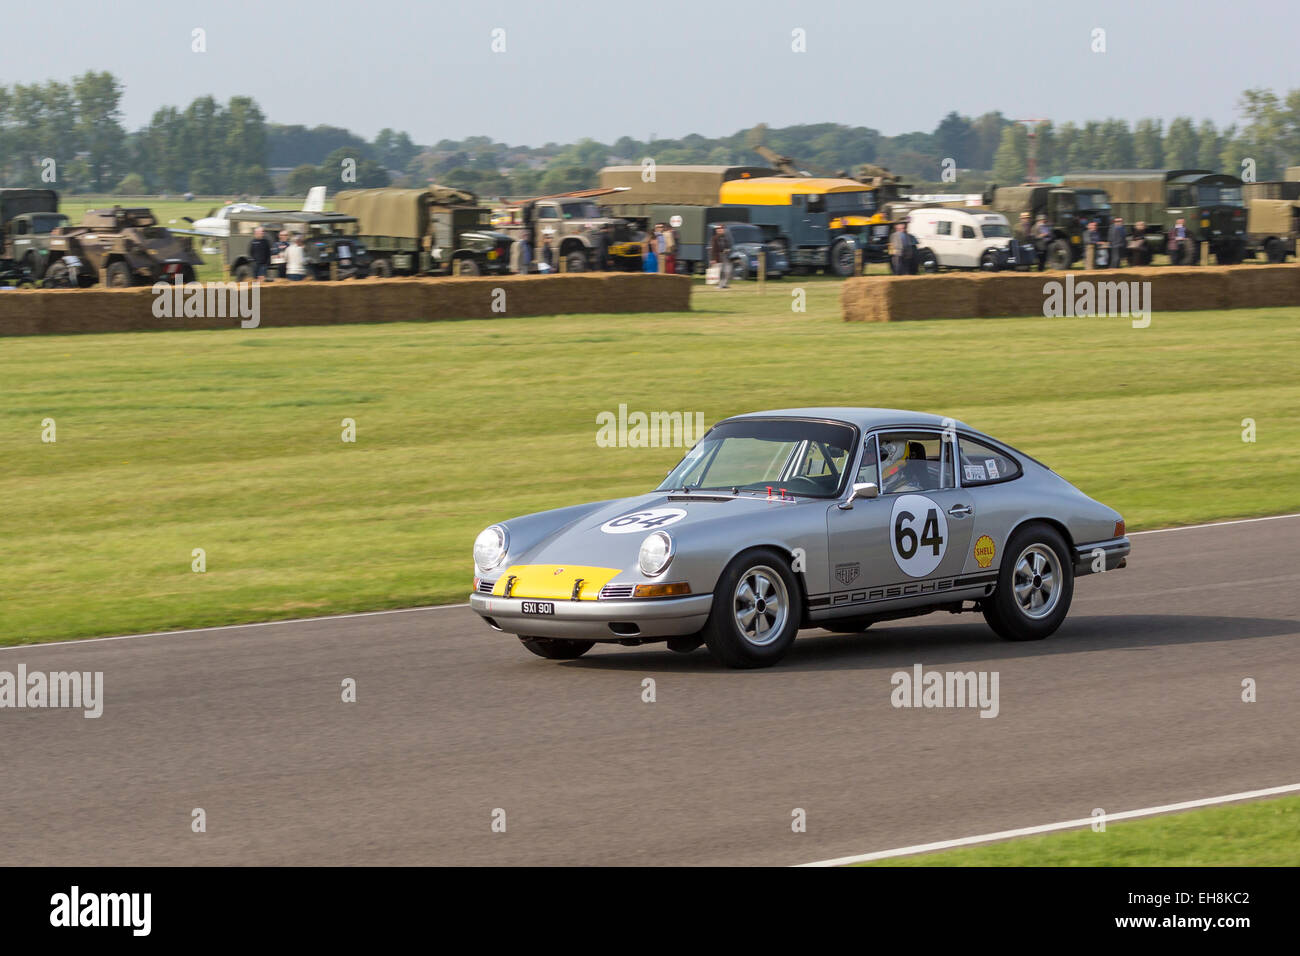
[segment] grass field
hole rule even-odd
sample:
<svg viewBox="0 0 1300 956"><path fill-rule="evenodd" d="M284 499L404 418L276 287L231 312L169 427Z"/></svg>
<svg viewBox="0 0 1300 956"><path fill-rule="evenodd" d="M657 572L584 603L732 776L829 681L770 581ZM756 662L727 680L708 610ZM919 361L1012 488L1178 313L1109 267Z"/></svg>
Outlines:
<svg viewBox="0 0 1300 956"><path fill-rule="evenodd" d="M1103 834L1090 829L1031 837L987 845L880 861L861 865L876 866L1300 866L1300 797L1287 797L1232 806L1210 808L1140 820L1108 824Z"/></svg>
<svg viewBox="0 0 1300 956"><path fill-rule="evenodd" d="M392 325L5 339L0 367L0 493L6 503L0 535L0 642L13 643L464 600L470 585L472 539L489 522L549 507L636 493L654 486L680 456L680 450L597 448L596 415L625 403L632 410L702 412L707 422L752 409L821 404L883 405L949 413L1020 447L1126 515L1130 529L1300 510L1300 387L1293 358L1300 350L1300 326L1294 309L1156 315L1150 328L1134 330L1126 319L1023 319L940 321L882 326L847 325L838 319L839 282L807 281L808 313L791 313L791 280L758 297L751 286L722 293L699 288L691 314L607 315ZM342 419L356 419L357 443L340 441ZM57 443L41 442L41 421L56 420ZM1242 442L1242 419L1257 422L1258 442ZM206 550L206 573L190 571L195 548Z"/></svg>

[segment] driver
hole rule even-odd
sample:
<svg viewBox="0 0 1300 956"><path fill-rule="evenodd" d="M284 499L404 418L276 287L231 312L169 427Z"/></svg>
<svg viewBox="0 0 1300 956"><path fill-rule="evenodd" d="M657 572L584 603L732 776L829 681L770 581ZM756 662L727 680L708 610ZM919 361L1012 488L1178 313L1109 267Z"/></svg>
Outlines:
<svg viewBox="0 0 1300 956"><path fill-rule="evenodd" d="M882 482L881 493L891 493L903 491L920 491L920 485L915 482L906 465L909 459L910 447L909 442L899 439L888 439L880 443L882 462L881 470Z"/></svg>

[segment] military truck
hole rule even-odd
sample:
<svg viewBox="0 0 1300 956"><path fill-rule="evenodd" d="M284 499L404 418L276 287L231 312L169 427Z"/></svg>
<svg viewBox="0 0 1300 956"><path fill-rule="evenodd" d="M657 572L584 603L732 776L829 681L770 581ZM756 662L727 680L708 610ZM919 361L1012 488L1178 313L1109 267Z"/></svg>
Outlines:
<svg viewBox="0 0 1300 956"><path fill-rule="evenodd" d="M474 193L432 184L424 189L379 188L342 191L335 196L336 211L356 217L360 225L358 239L368 253L368 275L379 277L395 275L436 274L478 275L509 272L511 237L490 227L491 210L478 204Z"/></svg>
<svg viewBox="0 0 1300 956"><path fill-rule="evenodd" d="M645 234L626 220L606 215L596 200L622 191L616 188L596 188L506 202L499 210L497 220L500 229L516 241L527 237L532 245L532 257L536 261L538 247L544 235L550 235L553 246L568 272L579 272L604 265L595 261L595 250L599 242L597 231L604 231L606 253L617 268L632 270L640 267L640 244Z"/></svg>
<svg viewBox="0 0 1300 956"><path fill-rule="evenodd" d="M310 212L286 210L238 211L230 215L230 235L224 245L224 269L237 281L252 281L255 272L249 249L257 227L263 227L266 238L274 244L280 231L287 232L290 238L303 236L308 279L323 281L331 279L335 273L339 279L356 278L366 274L366 248L358 241L359 225L356 217L336 212ZM283 262L273 262L268 272L268 278L283 277Z"/></svg>
<svg viewBox="0 0 1300 956"><path fill-rule="evenodd" d="M12 260L15 268L23 270L34 280L43 279L49 259L48 240L53 233L67 226L69 217L58 212L58 196L54 190L5 188L0 190L0 259Z"/></svg>
<svg viewBox="0 0 1300 956"><path fill-rule="evenodd" d="M1239 263L1247 251L1246 213L1241 180L1233 176L1204 170L1182 169L1178 170L1115 170L1070 172L1061 177L1062 184L1078 189L1101 189L1108 193L1113 214L1124 218L1127 225L1144 220L1149 253L1164 252L1176 221L1182 217L1189 241L1195 244L1206 242L1219 264ZM1199 262L1199 256L1192 256L1191 262Z"/></svg>
<svg viewBox="0 0 1300 956"><path fill-rule="evenodd" d="M1010 186L993 186L983 194L984 206L1003 215L1013 224L1017 223L1021 214L1027 214L1035 225L1039 217L1044 217L1052 232L1046 250L1047 267L1054 269L1067 269L1084 256L1083 236L1090 221L1096 220L1104 237L1110 225L1109 205L1103 190L1078 190L1048 182Z"/></svg>
<svg viewBox="0 0 1300 956"><path fill-rule="evenodd" d="M109 287L125 287L137 284L148 284L178 276L187 283L195 280L195 267L202 264L189 239L178 236L159 224L149 208L115 206L111 208L86 211L80 226L60 228L48 238L48 262L44 272L44 285L51 288L87 287L98 283L102 271Z"/></svg>
<svg viewBox="0 0 1300 956"><path fill-rule="evenodd" d="M1261 255L1270 263L1278 264L1286 261L1287 256L1296 257L1297 238L1300 233L1300 176L1295 180L1289 180L1242 184L1247 213L1247 239L1248 255L1253 258Z"/></svg>

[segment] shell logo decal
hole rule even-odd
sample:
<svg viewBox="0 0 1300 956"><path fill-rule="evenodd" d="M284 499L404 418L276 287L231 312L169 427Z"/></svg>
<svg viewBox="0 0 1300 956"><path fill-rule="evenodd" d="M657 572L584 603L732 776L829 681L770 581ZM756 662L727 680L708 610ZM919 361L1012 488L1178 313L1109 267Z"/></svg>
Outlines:
<svg viewBox="0 0 1300 956"><path fill-rule="evenodd" d="M977 540L974 546L973 553L979 568L986 568L990 566L996 554L996 548L994 540L989 535L981 535Z"/></svg>

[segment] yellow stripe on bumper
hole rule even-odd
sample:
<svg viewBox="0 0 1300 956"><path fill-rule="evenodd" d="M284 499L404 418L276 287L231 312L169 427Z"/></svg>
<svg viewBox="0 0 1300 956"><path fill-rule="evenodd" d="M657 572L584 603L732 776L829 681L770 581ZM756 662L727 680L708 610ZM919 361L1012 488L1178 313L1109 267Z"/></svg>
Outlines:
<svg viewBox="0 0 1300 956"><path fill-rule="evenodd" d="M575 582L581 578L583 582L578 600L593 601L597 599L602 588L611 580L620 573L621 569L566 565L515 565L507 568L496 581L492 592L494 596L505 596L505 588L511 577L516 578L509 597L563 600L571 600Z"/></svg>

